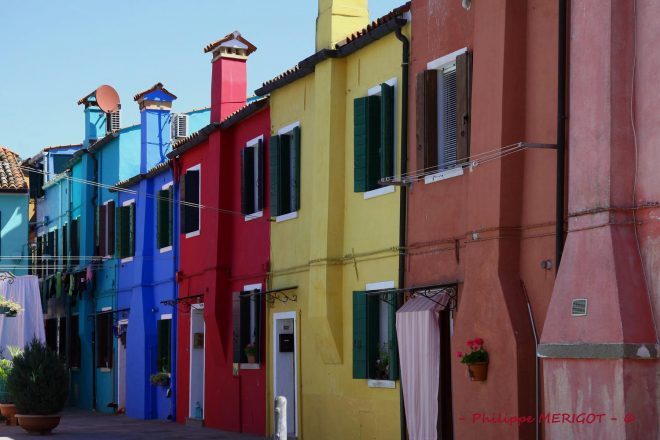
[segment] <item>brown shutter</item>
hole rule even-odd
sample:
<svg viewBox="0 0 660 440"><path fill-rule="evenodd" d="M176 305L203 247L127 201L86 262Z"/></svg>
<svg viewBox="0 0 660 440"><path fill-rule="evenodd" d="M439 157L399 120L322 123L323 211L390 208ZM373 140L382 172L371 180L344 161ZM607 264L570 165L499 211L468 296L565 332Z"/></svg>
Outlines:
<svg viewBox="0 0 660 440"><path fill-rule="evenodd" d="M456 122L457 161L460 163L468 159L469 155L470 131L471 73L472 57L471 53L467 52L456 57L456 91L457 95Z"/></svg>
<svg viewBox="0 0 660 440"><path fill-rule="evenodd" d="M107 243L107 251L108 255L114 256L115 252L115 202L110 200L107 204L107 232L108 236Z"/></svg>
<svg viewBox="0 0 660 440"><path fill-rule="evenodd" d="M417 170L419 170L438 165L437 146L437 70L426 70L417 74L416 105L417 134L416 132L417 144L416 154Z"/></svg>

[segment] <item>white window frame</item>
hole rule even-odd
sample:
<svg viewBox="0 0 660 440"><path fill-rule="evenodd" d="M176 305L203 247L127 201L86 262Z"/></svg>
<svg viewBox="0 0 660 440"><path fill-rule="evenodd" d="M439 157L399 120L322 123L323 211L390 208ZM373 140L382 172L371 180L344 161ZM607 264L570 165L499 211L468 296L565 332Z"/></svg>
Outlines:
<svg viewBox="0 0 660 440"><path fill-rule="evenodd" d="M300 127L300 121L295 122L281 128L277 131L277 135L287 135L291 134L296 127ZM293 219L298 218L298 210L283 214L275 217L275 222L277 223ZM293 175L290 176L289 186L292 187L293 185ZM291 198L293 194L291 192L290 197ZM301 143L301 150L302 148L302 141Z"/></svg>
<svg viewBox="0 0 660 440"><path fill-rule="evenodd" d="M130 199L126 200L120 205L123 207L129 206L132 204L136 206L136 201L135 197ZM136 208L134 208L134 212L136 217L136 224L134 228L134 245L137 249L137 243L136 245L137 240L135 239L137 235L137 213ZM134 259L134 255L132 256L121 259L121 263L125 263L132 262ZM135 254L136 253L136 249L135 248L134 253Z"/></svg>
<svg viewBox="0 0 660 440"><path fill-rule="evenodd" d="M256 153L256 148L261 140L263 145L264 136L261 135L246 142L245 148L254 148L255 150L254 158L253 163L254 179L253 183L254 195L254 203L255 207L258 206L259 190L259 167L259 158ZM263 217L263 208L262 210L251 213L245 216L243 220L247 222L255 219ZM264 199L266 189L264 183ZM262 154L264 154L264 150L262 148ZM264 177L265 175L265 169L264 171Z"/></svg>
<svg viewBox="0 0 660 440"><path fill-rule="evenodd" d="M172 251L173 247L171 245L159 249L160 254ZM166 183L161 186L161 190L165 190L168 189L173 186L173 182L171 181L167 183ZM156 231L155 232L157 236L158 232L158 230L156 227ZM158 221L158 217L156 217L156 221ZM200 219L201 221L201 216ZM157 244L157 239L156 242Z"/></svg>
<svg viewBox="0 0 660 440"><path fill-rule="evenodd" d="M198 226L197 230L186 233L185 237L186 239L198 236L201 234L201 221L202 223L201 207L202 202L201 197L202 191L201 184L202 186L201 171L201 164L197 164L193 166L186 169L186 173L189 171L199 171L198 178L199 179L198 186L198 203L200 206L198 206L199 215L198 216Z"/></svg>
<svg viewBox="0 0 660 440"><path fill-rule="evenodd" d="M396 381L389 380L375 379L367 379L367 384L369 388L387 388L392 389L396 387ZM395 282L392 280L386 281L371 283L367 283L365 287L366 291L380 290L389 289L395 289ZM379 327L379 342L380 340L380 325ZM379 307L379 315L381 309Z"/></svg>
<svg viewBox="0 0 660 440"><path fill-rule="evenodd" d="M441 70L447 68L455 68L457 57L467 52L467 47L465 47L460 49L427 63L427 70ZM463 168L460 164L454 167L446 170L445 169L431 175L425 176L424 180L425 184L428 184L447 179L463 175ZM436 122L438 129L441 125L442 111L440 111L441 103L440 95L438 97L438 101L436 104L438 108L437 115L437 120ZM442 155L440 150L441 148L441 137L439 134L436 147L438 151L438 160L440 163ZM438 94L441 90L440 84L441 78L439 75L438 80Z"/></svg>
<svg viewBox="0 0 660 440"><path fill-rule="evenodd" d="M396 175L396 168L398 156L397 157L398 134L398 120L397 116L398 114L397 110L398 96L398 82L396 77L395 77L383 82L384 83L394 88L393 110L394 118L394 126L393 135L394 139L393 146L393 171ZM390 185L363 192L364 201L370 199L395 192L395 186ZM381 86L382 83L373 87L368 90L368 96L380 96L382 91Z"/></svg>
<svg viewBox="0 0 660 440"><path fill-rule="evenodd" d="M250 297L250 332L252 336L254 330L253 326L256 321L256 308L258 301L253 301L252 298L254 297ZM243 291L248 292L257 290L262 291L262 283L257 284L251 284L243 286ZM260 363L243 363L239 364L239 369L260 369ZM251 340L250 343L254 343Z"/></svg>

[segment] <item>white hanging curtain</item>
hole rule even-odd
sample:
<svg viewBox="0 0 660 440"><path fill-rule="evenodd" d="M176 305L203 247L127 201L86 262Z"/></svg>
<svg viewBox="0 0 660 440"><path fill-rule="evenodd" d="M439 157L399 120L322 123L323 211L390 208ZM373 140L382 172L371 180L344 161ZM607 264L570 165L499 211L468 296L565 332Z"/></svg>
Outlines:
<svg viewBox="0 0 660 440"><path fill-rule="evenodd" d="M439 373L440 363L440 332L438 320L440 311L445 308L449 299L447 295L438 295L436 299L440 304L424 297L420 296L406 302L396 313L396 326L401 370L400 373L403 391L407 426L410 440L437 440Z"/></svg>
<svg viewBox="0 0 660 440"><path fill-rule="evenodd" d="M38 278L32 275L26 275L8 279L0 280L0 295L21 305L22 311L15 317L8 317L0 314L0 346L5 357L10 357L6 346L16 346L22 348L35 337L42 342L45 342L45 332Z"/></svg>

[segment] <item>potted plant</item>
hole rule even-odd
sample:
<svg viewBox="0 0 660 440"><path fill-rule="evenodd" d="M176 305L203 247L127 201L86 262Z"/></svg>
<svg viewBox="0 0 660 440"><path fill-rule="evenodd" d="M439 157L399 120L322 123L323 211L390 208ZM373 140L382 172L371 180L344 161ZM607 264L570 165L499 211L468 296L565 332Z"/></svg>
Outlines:
<svg viewBox="0 0 660 440"><path fill-rule="evenodd" d="M23 353L13 357L13 367L7 378L7 387L9 392L13 396L17 411L16 417L20 426L30 433L47 434L59 424L60 418L59 412L63 409L68 396L68 376L65 366L56 353L52 351L44 344L35 338L25 347Z"/></svg>
<svg viewBox="0 0 660 440"><path fill-rule="evenodd" d="M4 314L7 317L16 317L19 312L22 311L21 305L13 301L9 300L2 296L0 296L0 314Z"/></svg>
<svg viewBox="0 0 660 440"><path fill-rule="evenodd" d="M381 380L385 380L389 379L389 369L390 359L388 347L388 343L383 343L379 350L379 356L376 362L376 378Z"/></svg>
<svg viewBox="0 0 660 440"><path fill-rule="evenodd" d="M472 381L485 381L487 376L487 371L489 359L487 351L483 348L484 341L480 338L475 338L466 342L471 351L464 353L458 351L457 355L461 363L467 364L469 376Z"/></svg>
<svg viewBox="0 0 660 440"><path fill-rule="evenodd" d="M7 420L7 425L15 425L15 420L16 408L6 386L7 378L12 367L12 361L3 357L0 361L0 412Z"/></svg>
<svg viewBox="0 0 660 440"><path fill-rule="evenodd" d="M255 344L251 343L244 348L244 352L247 358L247 362L250 363L256 363L256 349Z"/></svg>
<svg viewBox="0 0 660 440"><path fill-rule="evenodd" d="M154 373L156 374L151 374L150 379L150 383L155 386L169 387L170 383L170 373L163 371L164 372Z"/></svg>

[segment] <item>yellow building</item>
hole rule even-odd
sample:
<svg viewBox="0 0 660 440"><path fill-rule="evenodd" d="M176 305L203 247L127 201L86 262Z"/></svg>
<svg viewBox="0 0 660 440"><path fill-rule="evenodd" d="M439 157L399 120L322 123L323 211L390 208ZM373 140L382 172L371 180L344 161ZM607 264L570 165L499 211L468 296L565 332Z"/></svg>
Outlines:
<svg viewBox="0 0 660 440"><path fill-rule="evenodd" d="M290 434L302 439L400 439L400 393L394 325L394 295L382 297L374 291L399 286L400 188L378 184L380 179L401 173L402 61L405 40L410 36L409 3L368 25L367 0L319 0L316 53L289 71L264 84L256 93L271 96L270 201L274 217L271 227L271 275L267 323L268 411L272 415L275 395L287 396L288 426ZM272 433L272 417L268 417Z"/></svg>

